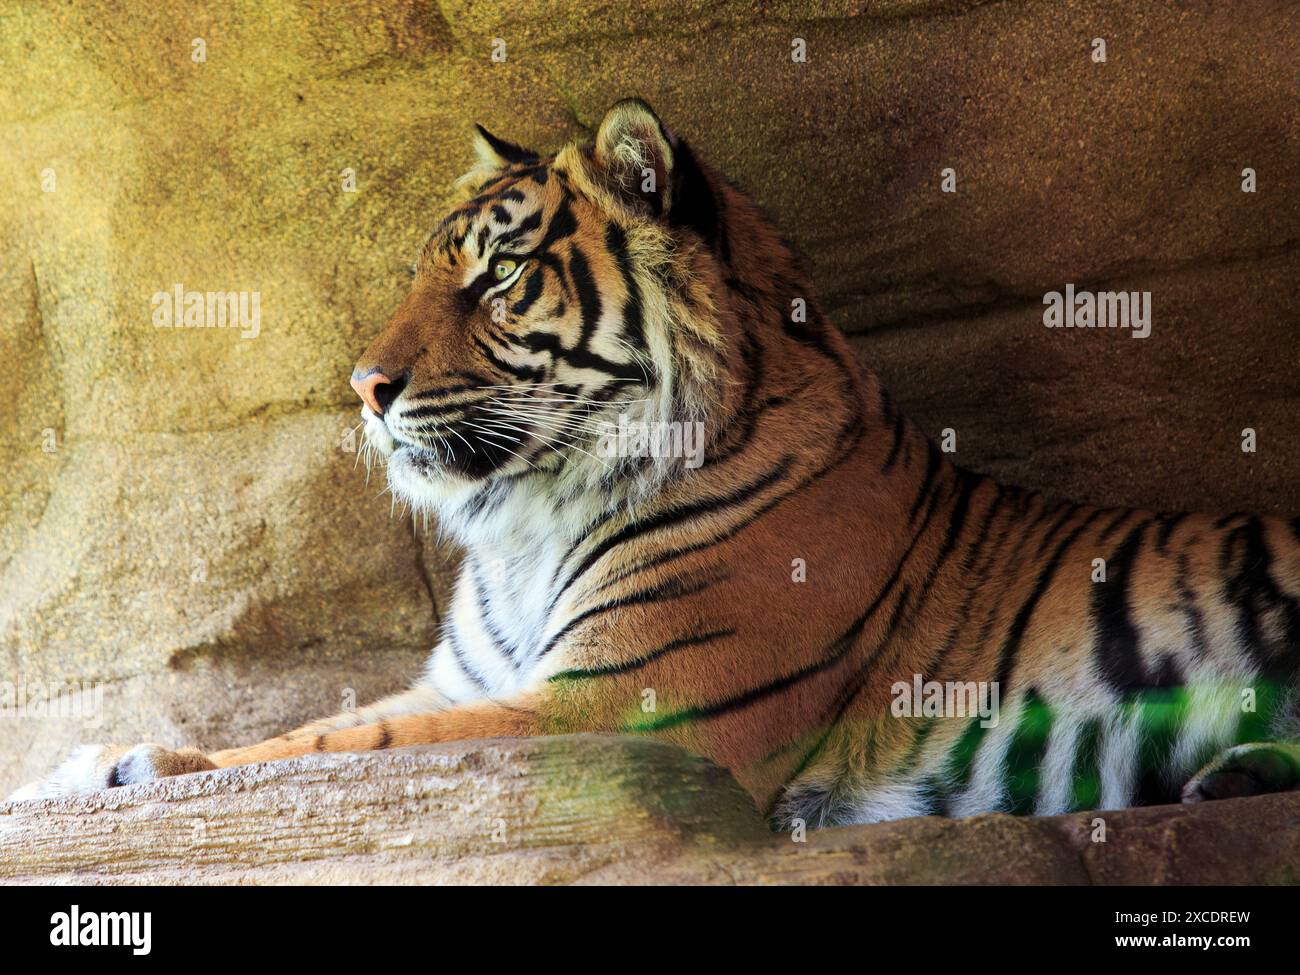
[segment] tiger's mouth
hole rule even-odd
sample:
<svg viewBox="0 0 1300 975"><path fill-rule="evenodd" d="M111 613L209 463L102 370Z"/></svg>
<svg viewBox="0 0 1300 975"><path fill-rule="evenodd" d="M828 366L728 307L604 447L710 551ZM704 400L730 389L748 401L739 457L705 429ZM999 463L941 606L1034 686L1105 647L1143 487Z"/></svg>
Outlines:
<svg viewBox="0 0 1300 975"><path fill-rule="evenodd" d="M391 485L398 489L411 478L434 483L450 480L480 481L491 476L519 454L502 444L480 437L465 437L451 424L441 430L435 441L421 442L394 432L386 421L367 407L363 407L364 433L367 445L386 461Z"/></svg>
<svg viewBox="0 0 1300 975"><path fill-rule="evenodd" d="M440 452L436 449L402 441L395 440L396 447L389 459L390 466L395 462L409 464L424 477L433 480L450 477L476 481L490 477L511 459L511 453L499 445L488 443L476 444L473 448Z"/></svg>

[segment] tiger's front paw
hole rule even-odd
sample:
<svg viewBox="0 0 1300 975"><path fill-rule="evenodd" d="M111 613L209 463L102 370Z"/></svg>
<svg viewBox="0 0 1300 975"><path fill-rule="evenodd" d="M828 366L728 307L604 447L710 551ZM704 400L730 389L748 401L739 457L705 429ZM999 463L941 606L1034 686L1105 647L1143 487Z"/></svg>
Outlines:
<svg viewBox="0 0 1300 975"><path fill-rule="evenodd" d="M145 782L160 778L217 768L205 755L194 749L169 750L157 744L147 743L128 748L117 746L83 746L75 750L46 780L28 785L9 797L10 801L66 796L87 793L102 789Z"/></svg>
<svg viewBox="0 0 1300 975"><path fill-rule="evenodd" d="M1182 802L1188 803L1300 789L1300 746L1284 743L1257 742L1234 746L1219 754L1197 773L1182 789Z"/></svg>

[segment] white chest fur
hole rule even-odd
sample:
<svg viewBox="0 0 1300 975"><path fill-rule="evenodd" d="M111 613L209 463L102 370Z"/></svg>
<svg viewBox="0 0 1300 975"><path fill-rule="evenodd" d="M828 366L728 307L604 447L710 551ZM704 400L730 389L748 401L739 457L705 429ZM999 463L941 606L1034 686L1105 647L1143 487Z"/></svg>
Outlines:
<svg viewBox="0 0 1300 975"><path fill-rule="evenodd" d="M561 563L572 548L570 524L586 512L570 511L567 519L556 518L554 511L538 511L537 499L520 492L499 504L487 506L472 519L457 511L456 533L467 546L451 606L444 620L441 642L428 663L428 676L437 688L453 701L506 696L539 682L560 666L546 651L549 639L564 625L557 613L566 603L556 603L556 580L563 577Z"/></svg>

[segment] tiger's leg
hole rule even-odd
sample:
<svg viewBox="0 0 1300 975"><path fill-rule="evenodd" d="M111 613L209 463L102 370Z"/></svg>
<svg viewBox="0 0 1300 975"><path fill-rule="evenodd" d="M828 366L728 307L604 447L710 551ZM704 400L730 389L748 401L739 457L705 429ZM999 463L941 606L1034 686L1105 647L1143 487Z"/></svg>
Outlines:
<svg viewBox="0 0 1300 975"><path fill-rule="evenodd" d="M1181 800L1185 803L1195 803L1200 801L1296 790L1300 787L1300 743L1253 742L1234 746L1223 751L1193 776L1183 788Z"/></svg>
<svg viewBox="0 0 1300 975"><path fill-rule="evenodd" d="M400 715L444 710L452 706L452 702L436 688L426 684L418 684L410 689L381 699L367 706L342 711L329 717L318 719L286 733L282 738L293 739L305 737L313 739L319 735L329 731L369 724Z"/></svg>
<svg viewBox="0 0 1300 975"><path fill-rule="evenodd" d="M11 801L83 793L220 767L214 758L192 748L173 750L153 742L132 746L90 745L78 748L45 780L27 785L8 797ZM313 743L322 735L341 729L374 724L401 715L436 712L452 706L446 697L428 685L420 684L409 690L390 696L365 707L317 720L254 748L284 747L286 755L303 753L297 743ZM242 750L233 749L216 755L228 755Z"/></svg>
<svg viewBox="0 0 1300 975"><path fill-rule="evenodd" d="M537 694L514 698L507 702L484 700L434 712L398 715L367 724L324 731L316 734L290 735L246 747L217 752L208 757L217 768L295 757L318 752L366 751L467 739L502 737L527 737L543 733Z"/></svg>

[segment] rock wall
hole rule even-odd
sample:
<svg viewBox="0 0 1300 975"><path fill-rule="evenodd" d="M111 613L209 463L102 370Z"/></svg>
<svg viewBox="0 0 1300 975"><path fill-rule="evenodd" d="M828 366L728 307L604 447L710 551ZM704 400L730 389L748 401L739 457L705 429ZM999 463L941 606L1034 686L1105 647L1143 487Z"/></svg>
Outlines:
<svg viewBox="0 0 1300 975"><path fill-rule="evenodd" d="M643 5L397 1L345 5L279 2L120 4L87 0L74 4L15 3L0 15L0 337L10 377L0 413L0 682L102 682L97 720L0 715L0 794L38 773L75 741L151 738L212 748L242 742L405 683L432 642L454 555L400 516L355 462L350 364L403 294L409 263L467 158L470 122L543 149L588 131L615 98L639 93L716 165L754 193L810 261L819 299L930 432L956 429L961 462L1038 488L1108 503L1300 513L1300 395L1295 284L1300 236L1300 8L1287 0L1177 4L891 0ZM1152 336L1044 329L1041 296L1065 285L1152 291ZM154 295L175 288L258 292L258 330L157 328ZM1238 449L1245 426L1258 431L1257 453ZM1244 168L1256 171L1256 193L1241 192ZM943 169L954 170L956 193L940 192ZM1093 38L1106 39L1106 62L1093 61Z"/></svg>

